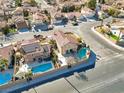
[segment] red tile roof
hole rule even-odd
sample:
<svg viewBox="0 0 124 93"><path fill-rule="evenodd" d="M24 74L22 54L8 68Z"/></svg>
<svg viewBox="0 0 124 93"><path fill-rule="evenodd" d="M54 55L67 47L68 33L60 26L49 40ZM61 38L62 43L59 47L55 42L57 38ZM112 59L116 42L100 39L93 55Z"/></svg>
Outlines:
<svg viewBox="0 0 124 93"><path fill-rule="evenodd" d="M15 24L17 28L17 29L26 28L24 27L28 28L28 23L27 25L26 21L19 21L15 23Z"/></svg>
<svg viewBox="0 0 124 93"><path fill-rule="evenodd" d="M67 18L68 17L72 17L76 16L77 18L81 16L81 13L77 12L69 12L71 13L66 13Z"/></svg>
<svg viewBox="0 0 124 93"><path fill-rule="evenodd" d="M57 42L61 47L67 44L72 43L78 44L78 41L74 38L70 36L66 36L62 31L56 31L54 34L54 38L55 38Z"/></svg>
<svg viewBox="0 0 124 93"><path fill-rule="evenodd" d="M12 48L12 46L5 46L7 47L0 48L0 57L4 58L8 60L9 59L9 55Z"/></svg>

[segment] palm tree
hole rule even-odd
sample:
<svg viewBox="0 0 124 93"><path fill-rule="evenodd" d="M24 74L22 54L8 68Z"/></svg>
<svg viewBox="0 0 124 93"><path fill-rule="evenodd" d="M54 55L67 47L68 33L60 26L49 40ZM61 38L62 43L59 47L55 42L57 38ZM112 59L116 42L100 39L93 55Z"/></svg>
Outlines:
<svg viewBox="0 0 124 93"><path fill-rule="evenodd" d="M31 76L32 78L33 74L31 70L29 70L28 73L25 74L25 77L27 80L28 81L32 79Z"/></svg>
<svg viewBox="0 0 124 93"><path fill-rule="evenodd" d="M5 59L1 59L0 62L0 70L5 70L8 66L8 60L4 58Z"/></svg>
<svg viewBox="0 0 124 93"><path fill-rule="evenodd" d="M50 40L49 44L50 43L56 50L57 46L56 41L54 40Z"/></svg>

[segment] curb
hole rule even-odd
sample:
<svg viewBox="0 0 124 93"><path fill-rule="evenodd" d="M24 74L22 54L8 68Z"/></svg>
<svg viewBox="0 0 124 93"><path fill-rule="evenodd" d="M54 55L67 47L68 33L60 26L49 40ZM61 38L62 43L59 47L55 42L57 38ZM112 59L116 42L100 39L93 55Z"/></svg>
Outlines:
<svg viewBox="0 0 124 93"><path fill-rule="evenodd" d="M100 37L113 46L118 49L124 51L124 48L121 47L115 44L108 39L106 38L94 29L94 27L92 27L91 30Z"/></svg>
<svg viewBox="0 0 124 93"><path fill-rule="evenodd" d="M3 48L11 45L11 43L6 43L8 44L3 44L3 47L0 46L0 50L1 49Z"/></svg>

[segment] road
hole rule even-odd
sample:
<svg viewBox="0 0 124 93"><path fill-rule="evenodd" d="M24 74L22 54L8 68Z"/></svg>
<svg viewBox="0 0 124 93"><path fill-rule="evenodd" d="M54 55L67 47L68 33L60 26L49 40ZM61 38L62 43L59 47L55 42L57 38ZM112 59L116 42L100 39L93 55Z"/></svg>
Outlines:
<svg viewBox="0 0 124 93"><path fill-rule="evenodd" d="M60 79L37 87L28 91L23 92L26 93L42 93L40 92L47 93L124 93L124 87L123 89L124 83L124 52L120 50L117 49L102 39L91 31L91 27L100 23L98 22L90 22L86 23L82 23L80 26L74 27L70 26L66 27L61 27L55 28L59 30L60 29L64 31L70 31L74 32L78 34L83 38L86 43L90 45L91 49L96 53L99 60L97 60L95 68L86 72L86 76L88 77L88 81L87 82L84 78L84 74L80 73L80 77L73 75L69 77ZM35 88L36 92L33 92Z"/></svg>

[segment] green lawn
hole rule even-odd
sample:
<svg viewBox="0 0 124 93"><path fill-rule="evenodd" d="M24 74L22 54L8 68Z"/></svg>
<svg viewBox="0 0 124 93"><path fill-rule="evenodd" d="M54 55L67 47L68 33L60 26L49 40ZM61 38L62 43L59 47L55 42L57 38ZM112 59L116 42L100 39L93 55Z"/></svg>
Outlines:
<svg viewBox="0 0 124 93"><path fill-rule="evenodd" d="M114 40L118 40L118 37L114 35L111 35L111 38Z"/></svg>

